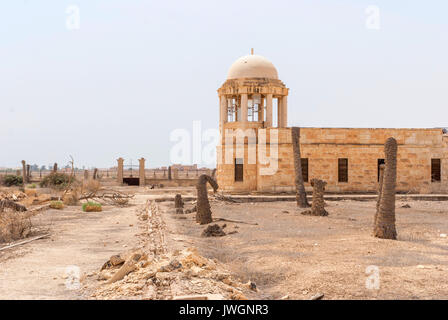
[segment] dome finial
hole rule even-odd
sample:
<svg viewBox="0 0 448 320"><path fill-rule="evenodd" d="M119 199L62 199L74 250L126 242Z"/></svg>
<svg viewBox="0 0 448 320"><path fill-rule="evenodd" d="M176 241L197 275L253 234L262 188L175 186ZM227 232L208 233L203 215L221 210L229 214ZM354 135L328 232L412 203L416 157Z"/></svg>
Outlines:
<svg viewBox="0 0 448 320"><path fill-rule="evenodd" d="M251 55L254 55L254 48L251 48Z"/></svg>

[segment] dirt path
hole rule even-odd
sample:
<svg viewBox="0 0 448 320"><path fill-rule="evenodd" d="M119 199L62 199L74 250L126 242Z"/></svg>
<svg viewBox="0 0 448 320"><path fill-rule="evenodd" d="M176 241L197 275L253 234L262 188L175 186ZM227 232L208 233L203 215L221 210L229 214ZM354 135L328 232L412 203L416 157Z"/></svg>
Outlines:
<svg viewBox="0 0 448 320"><path fill-rule="evenodd" d="M33 226L43 229L49 229L50 237L36 241L0 252L0 299L82 299L87 297L82 293L85 280L93 277L94 273L112 255L127 249L136 244L137 223L136 206L124 208L103 207L103 212L97 213L83 213L79 207L69 207L62 211L50 210L38 215L33 218ZM70 281L70 273L76 278L78 271L81 279L81 287L77 288L76 281ZM133 204L145 203L145 196L137 196Z"/></svg>

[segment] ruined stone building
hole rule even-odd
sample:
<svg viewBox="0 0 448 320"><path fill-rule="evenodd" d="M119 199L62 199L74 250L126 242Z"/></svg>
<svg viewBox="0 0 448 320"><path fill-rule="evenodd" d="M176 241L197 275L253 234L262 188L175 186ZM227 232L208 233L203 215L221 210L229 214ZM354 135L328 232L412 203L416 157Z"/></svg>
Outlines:
<svg viewBox="0 0 448 320"><path fill-rule="evenodd" d="M289 90L279 78L277 70L265 57L252 54L238 59L230 68L226 81L218 90L220 101L220 125L221 139L217 149L217 178L221 190L236 192L286 192L295 191L293 153L291 130L288 126L288 96ZM342 128L319 128L301 127L301 150L303 174L307 189L311 189L309 182L314 177L328 182L326 190L330 192L376 192L380 166L384 161L384 144L387 138L394 137L398 143L398 167L397 188L399 192L432 193L448 193L448 135L444 130L434 128L420 129Z"/></svg>

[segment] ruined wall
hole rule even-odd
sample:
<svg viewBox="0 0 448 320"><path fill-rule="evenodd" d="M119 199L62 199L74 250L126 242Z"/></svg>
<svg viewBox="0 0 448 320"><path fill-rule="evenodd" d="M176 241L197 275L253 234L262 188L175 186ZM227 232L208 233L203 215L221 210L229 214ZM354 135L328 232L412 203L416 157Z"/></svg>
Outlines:
<svg viewBox="0 0 448 320"><path fill-rule="evenodd" d="M301 128L301 146L302 158L308 158L309 171L309 182L313 177L328 181L327 192L375 192L377 187L378 171L378 159L384 159L384 144L387 138L394 137L398 143L398 168L397 190L403 192L430 193L448 193L448 136L444 136L441 129L360 129L338 128ZM260 170L269 166L260 164L254 165L247 165L247 147L245 153L244 182L234 182L234 168L233 164L218 165L218 181L221 189L229 191L291 192L295 190L294 183L294 176L293 153L290 128L278 129L278 169L274 175L261 175ZM431 158L442 158L442 182L431 182ZM348 158L348 182L338 182L338 158ZM269 144L260 154L270 156ZM258 129L266 132L267 141L270 141L270 129ZM308 181L305 185L308 191L312 189Z"/></svg>

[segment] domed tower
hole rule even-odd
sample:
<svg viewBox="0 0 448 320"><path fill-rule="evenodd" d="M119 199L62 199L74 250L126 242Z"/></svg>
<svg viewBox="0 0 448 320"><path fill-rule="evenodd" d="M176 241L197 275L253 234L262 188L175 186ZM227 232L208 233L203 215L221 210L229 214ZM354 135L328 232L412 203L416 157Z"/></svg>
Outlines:
<svg viewBox="0 0 448 320"><path fill-rule="evenodd" d="M266 132L270 132L270 128L276 127L286 130L287 124L287 103L288 89L279 79L277 69L267 58L253 54L253 48L251 54L240 58L233 63L228 72L227 79L218 90L220 101L220 126L221 139L217 151L217 176L220 189L231 191L253 191L258 189L259 182L263 179L260 175L260 164L258 152L259 146L259 130L266 136ZM243 132L244 138L236 137ZM268 145L271 138L268 133Z"/></svg>
<svg viewBox="0 0 448 320"><path fill-rule="evenodd" d="M253 54L253 49L250 55L244 56L235 61L230 68L225 83L217 90L220 98L220 126L221 130L225 127L227 123L236 123L243 126L266 128L273 127L273 110L276 106L277 112L277 127L282 128L287 126L287 102L288 90L282 81L279 80L277 70L273 64L267 59L259 55Z"/></svg>

